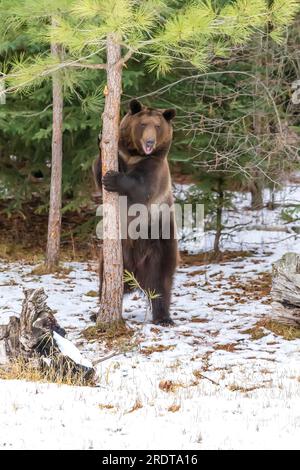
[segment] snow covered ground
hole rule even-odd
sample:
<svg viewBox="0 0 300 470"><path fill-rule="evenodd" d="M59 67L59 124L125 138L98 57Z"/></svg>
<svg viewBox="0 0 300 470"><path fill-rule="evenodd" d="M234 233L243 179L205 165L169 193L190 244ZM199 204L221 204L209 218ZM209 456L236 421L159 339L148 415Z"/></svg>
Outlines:
<svg viewBox="0 0 300 470"><path fill-rule="evenodd" d="M225 235L223 242L223 249L254 250L253 256L216 264L185 266L179 267L175 281L172 306L172 315L176 323L175 327L169 328L153 326L146 314L145 301L137 292L124 300L124 316L134 332L130 345L120 354L98 365L98 387L75 387L13 381L0 381L0 449L51 449L246 449L300 449L300 339L288 341L266 329L263 322L272 311L266 286L269 282L272 263L287 251L300 251L300 236L293 233L241 229ZM110 353L103 343L86 341L79 333L91 324L90 315L97 311L97 298L90 295L97 290L97 276L88 263L70 263L71 273L63 277L32 275L32 266L0 262L0 323L6 323L10 315L20 313L22 300L22 288L43 286L49 297L49 306L57 311L57 320L86 357L93 361ZM249 204L248 194L237 194L235 202L237 212L226 212L224 221L230 226L241 224L262 225L282 225L280 210L247 211ZM199 238L181 243L192 252L209 249L212 241L212 234L207 234L203 244ZM283 203L292 200L300 203L300 190L295 186L289 186L276 196ZM258 335L252 335L252 328L259 322L257 329Z"/></svg>

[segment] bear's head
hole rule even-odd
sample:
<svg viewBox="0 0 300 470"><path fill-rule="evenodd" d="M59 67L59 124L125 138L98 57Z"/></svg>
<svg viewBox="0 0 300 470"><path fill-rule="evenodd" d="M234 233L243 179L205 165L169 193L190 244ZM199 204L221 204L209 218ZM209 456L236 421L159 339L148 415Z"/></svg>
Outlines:
<svg viewBox="0 0 300 470"><path fill-rule="evenodd" d="M120 125L120 143L122 148L126 149L132 153L136 152L140 155L145 156L150 156L153 154L167 154L171 144L173 132L172 125L172 121L176 113L175 109L155 109L144 107L138 100L131 100L128 113L123 118Z"/></svg>

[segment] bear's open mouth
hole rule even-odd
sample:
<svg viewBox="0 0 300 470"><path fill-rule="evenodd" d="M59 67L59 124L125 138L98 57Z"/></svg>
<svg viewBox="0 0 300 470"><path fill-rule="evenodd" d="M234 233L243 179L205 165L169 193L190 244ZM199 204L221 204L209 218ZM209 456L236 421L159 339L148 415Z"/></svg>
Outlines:
<svg viewBox="0 0 300 470"><path fill-rule="evenodd" d="M152 144L143 144L143 149L146 155L147 155L151 154L154 148L154 145Z"/></svg>

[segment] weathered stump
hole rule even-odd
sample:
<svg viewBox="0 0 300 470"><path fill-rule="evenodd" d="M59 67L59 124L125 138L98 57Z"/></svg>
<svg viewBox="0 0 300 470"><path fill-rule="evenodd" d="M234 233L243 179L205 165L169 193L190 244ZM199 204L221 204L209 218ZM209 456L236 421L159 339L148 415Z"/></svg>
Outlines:
<svg viewBox="0 0 300 470"><path fill-rule="evenodd" d="M92 365L88 360L84 359L79 351L70 341L65 338L65 330L61 328L55 318L54 313L46 303L47 297L42 287L37 289L28 289L24 290L25 299L23 301L21 314L19 318L14 316L10 317L8 325L0 326L0 364L5 365L18 358L36 363L36 366L41 368L52 367L58 370L62 375L66 372L76 374L80 373L87 378L91 378L94 374L94 370Z"/></svg>
<svg viewBox="0 0 300 470"><path fill-rule="evenodd" d="M271 294L273 301L272 307L274 319L282 323L295 327L300 327L300 254L294 253L286 253L281 259L273 264L273 268L272 287Z"/></svg>

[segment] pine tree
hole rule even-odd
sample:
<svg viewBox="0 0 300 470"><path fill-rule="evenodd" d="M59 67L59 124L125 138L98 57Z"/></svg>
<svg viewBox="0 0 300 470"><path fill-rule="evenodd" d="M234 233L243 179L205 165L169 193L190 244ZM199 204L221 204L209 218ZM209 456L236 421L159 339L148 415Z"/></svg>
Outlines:
<svg viewBox="0 0 300 470"><path fill-rule="evenodd" d="M2 38L15 31L15 35L23 33L29 44L40 47L42 51L35 55L34 61L32 56L27 57L24 53L11 62L14 70L10 76L14 76L12 89L5 92L30 89L33 93L38 84L40 85L49 77L52 81L52 147L49 215L47 245L45 264L47 272L52 272L58 268L59 262L61 227L62 183L63 143L63 106L65 85L71 77L67 69L71 67L78 67L78 63L64 65L64 47L51 34L51 29L56 28L70 11L72 0L55 0L50 3L40 0L14 0L10 2L4 0L1 6L1 10L4 20L2 27ZM89 64L86 67L94 68L98 66Z"/></svg>
<svg viewBox="0 0 300 470"><path fill-rule="evenodd" d="M121 319L123 291L123 266L121 241L119 236L120 230L120 216L118 212L118 194L108 192L103 189L103 204L113 209L110 217L106 216L104 220L103 241L103 267L101 283L101 308L98 317L98 323L118 323ZM101 144L102 168L103 175L110 170L118 171L118 145L119 121L122 81L121 68L121 47L117 39L116 35L111 33L107 37L107 43L106 47L107 55L107 87L104 112L103 117L102 139Z"/></svg>
<svg viewBox="0 0 300 470"><path fill-rule="evenodd" d="M53 111L52 134L52 149L51 172L50 199L47 243L46 260L47 271L51 272L57 268L59 264L60 241L61 229L61 216L62 194L62 169L63 147L63 85L61 72L58 70L53 73L52 84L52 101ZM59 43L52 41L51 46L51 53L54 60L58 61L62 60L63 48ZM56 27L56 20L54 16L52 18L52 25Z"/></svg>
<svg viewBox="0 0 300 470"><path fill-rule="evenodd" d="M52 148L51 171L50 201L46 261L46 268L50 272L56 269L59 263L60 238L61 230L61 211L62 189L63 123L63 77L59 69L52 72L52 107L53 111L52 124ZM68 8L71 3L69 0L58 1L53 1L50 5L43 1L23 1L13 0L9 5L5 0L2 6L2 11L4 15L4 23L8 28L9 26L17 31L26 25L26 32L29 38L36 40L36 37L42 39L47 51L49 44L49 55L46 60L49 64L62 62L63 57L63 48L60 44L44 35L50 25L54 27L57 25L57 18L61 17L63 10ZM43 62L38 55L36 65L42 72ZM31 77L26 79L31 82ZM32 17L36 19L32 23Z"/></svg>

